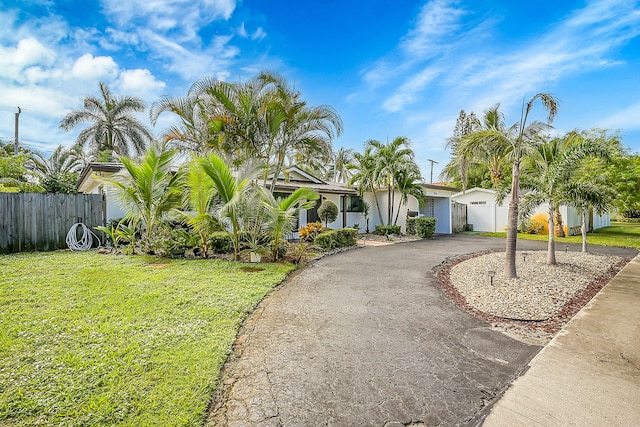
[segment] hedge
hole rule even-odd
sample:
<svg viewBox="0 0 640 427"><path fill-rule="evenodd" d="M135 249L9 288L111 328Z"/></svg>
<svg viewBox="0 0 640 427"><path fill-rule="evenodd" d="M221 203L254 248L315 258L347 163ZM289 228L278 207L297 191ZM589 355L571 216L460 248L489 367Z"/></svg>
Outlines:
<svg viewBox="0 0 640 427"><path fill-rule="evenodd" d="M342 228L344 229L331 230L325 231L317 235L313 243L325 251L329 251L338 248L352 246L356 245L357 237L357 230L350 228Z"/></svg>
<svg viewBox="0 0 640 427"><path fill-rule="evenodd" d="M407 218L406 222L406 226L407 234L416 235L422 238L431 238L435 232L436 220L435 218L425 217L415 217L411 218Z"/></svg>
<svg viewBox="0 0 640 427"><path fill-rule="evenodd" d="M381 235L385 236L392 235L400 235L401 233L401 227L396 225L376 225L375 228L374 234L377 235Z"/></svg>

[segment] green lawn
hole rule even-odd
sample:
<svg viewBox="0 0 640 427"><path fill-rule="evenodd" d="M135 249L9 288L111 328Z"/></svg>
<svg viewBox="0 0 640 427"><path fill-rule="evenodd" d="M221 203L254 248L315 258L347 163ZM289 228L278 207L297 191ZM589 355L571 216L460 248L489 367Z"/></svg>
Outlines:
<svg viewBox="0 0 640 427"><path fill-rule="evenodd" d="M158 260L142 257L129 257L60 251L47 253L0 255L0 426L44 425L85 426L100 425L157 426L202 425L219 373L243 320L262 298L292 270L293 266L285 264L259 264L265 271L247 272L241 270L242 264L211 260ZM167 265L154 266L156 261Z"/></svg>
<svg viewBox="0 0 640 427"><path fill-rule="evenodd" d="M640 249L640 224L636 223L624 223L612 222L611 226L599 229L587 234L587 243L593 245L629 247ZM545 234L540 235L519 233L517 238L525 240L534 240L547 241L549 237ZM565 243L574 243L581 244L582 240L582 236L570 236L562 238L556 237L556 242ZM507 237L505 232L497 233L480 233L485 236L502 237Z"/></svg>

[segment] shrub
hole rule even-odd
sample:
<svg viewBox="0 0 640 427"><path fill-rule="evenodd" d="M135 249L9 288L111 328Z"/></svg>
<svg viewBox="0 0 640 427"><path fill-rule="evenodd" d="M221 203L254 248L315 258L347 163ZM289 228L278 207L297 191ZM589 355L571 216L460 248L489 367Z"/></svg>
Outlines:
<svg viewBox="0 0 640 427"><path fill-rule="evenodd" d="M288 241L284 239L280 239L278 245L278 249L277 253L279 259L285 257L289 248L289 243ZM274 251L275 240L271 240L268 245L267 250L268 248L268 253L273 253Z"/></svg>
<svg viewBox="0 0 640 427"><path fill-rule="evenodd" d="M336 204L330 200L325 200L318 209L318 215L321 220L325 222L325 225L336 220L339 212L338 208Z"/></svg>
<svg viewBox="0 0 640 427"><path fill-rule="evenodd" d="M338 248L352 246L356 245L357 237L357 230L350 228L344 228L342 229L325 231L316 236L314 244L319 247L324 251L329 251Z"/></svg>
<svg viewBox="0 0 640 427"><path fill-rule="evenodd" d="M374 234L379 235L387 236L392 235L400 235L401 233L401 227L396 225L376 225L375 229Z"/></svg>
<svg viewBox="0 0 640 427"><path fill-rule="evenodd" d="M407 224L407 232L409 235L409 221L410 219L413 227L415 227L415 233L413 233L422 239L431 238L435 232L436 222L436 218L426 217L421 217L417 218L412 218L408 219Z"/></svg>
<svg viewBox="0 0 640 427"><path fill-rule="evenodd" d="M418 217L411 217L406 219L406 225L405 223L406 230L406 234L411 235L417 235L417 223Z"/></svg>
<svg viewBox="0 0 640 427"><path fill-rule="evenodd" d="M318 234L322 232L323 227L321 222L313 222L300 227L298 231L301 240L311 242L313 242L315 238Z"/></svg>
<svg viewBox="0 0 640 427"><path fill-rule="evenodd" d="M207 241L208 246L210 251L220 254L224 254L233 252L233 242L230 235L226 232L221 231L219 232L215 232L210 235Z"/></svg>

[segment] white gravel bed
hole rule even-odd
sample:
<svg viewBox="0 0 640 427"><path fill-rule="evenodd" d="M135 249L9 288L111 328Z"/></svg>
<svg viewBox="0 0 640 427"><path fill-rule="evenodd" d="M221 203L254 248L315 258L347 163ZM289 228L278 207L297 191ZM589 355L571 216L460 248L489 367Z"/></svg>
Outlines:
<svg viewBox="0 0 640 427"><path fill-rule="evenodd" d="M496 316L510 319L533 320L544 320L554 316L565 304L574 295L622 259L621 257L587 254L576 252L556 252L557 266L546 265L547 251L526 251L526 263L522 252L518 252L516 257L517 279L508 279L503 276L505 253L501 252L487 254L464 261L453 267L450 272L450 282L466 300L470 305L483 312ZM495 271L492 285L488 271Z"/></svg>

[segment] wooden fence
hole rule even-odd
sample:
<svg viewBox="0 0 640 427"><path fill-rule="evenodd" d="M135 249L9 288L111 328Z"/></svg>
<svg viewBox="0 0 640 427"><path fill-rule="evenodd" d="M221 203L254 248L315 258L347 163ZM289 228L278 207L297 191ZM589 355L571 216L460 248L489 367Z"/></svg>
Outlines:
<svg viewBox="0 0 640 427"><path fill-rule="evenodd" d="M452 202L452 232L455 233L464 231L467 223L467 205L455 202Z"/></svg>
<svg viewBox="0 0 640 427"><path fill-rule="evenodd" d="M66 235L73 224L81 222L90 228L104 224L105 201L102 195L96 194L4 193L0 193L0 253L6 253L26 251L46 251L66 248Z"/></svg>

